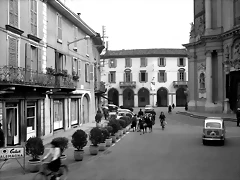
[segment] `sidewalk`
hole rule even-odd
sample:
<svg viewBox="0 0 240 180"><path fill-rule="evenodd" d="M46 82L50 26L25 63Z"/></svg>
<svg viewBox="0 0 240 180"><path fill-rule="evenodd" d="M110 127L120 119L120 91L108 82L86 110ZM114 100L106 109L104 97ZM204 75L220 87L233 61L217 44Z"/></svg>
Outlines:
<svg viewBox="0 0 240 180"><path fill-rule="evenodd" d="M63 153L65 154L69 157L70 155L71 157L66 160L67 165L75 162L73 157L73 153L74 148L71 143L71 137L74 132L79 129L81 129L83 130L89 135L90 130L94 127L96 127L96 123L95 122L93 123L87 123L72 129L65 131L60 131L48 137L46 137L43 139L43 143L45 147L45 151L43 156L40 157L42 157L48 153L48 150L50 146L50 142L53 141L51 140L57 137L67 137L69 140L69 148ZM15 159L9 159L0 170L0 177L5 177L23 175L23 170ZM30 157L26 155L25 162L26 170L26 174L30 173L28 171L27 165L28 159L29 161L31 157ZM101 124L102 126L106 126L108 122L109 121L103 120L102 119ZM23 158L19 158L18 160L23 166L24 160ZM3 162L4 161L0 160L0 167L2 166ZM90 144L90 142L88 142L87 146L84 148L88 148L88 147Z"/></svg>
<svg viewBox="0 0 240 180"><path fill-rule="evenodd" d="M185 109L183 108L178 108L178 112L177 110L176 114L180 114L188 116L195 118L201 119L205 119L207 117L221 117L226 121L236 122L237 121L236 116L236 115L232 113L233 114L217 113L209 113L199 112L185 111Z"/></svg>

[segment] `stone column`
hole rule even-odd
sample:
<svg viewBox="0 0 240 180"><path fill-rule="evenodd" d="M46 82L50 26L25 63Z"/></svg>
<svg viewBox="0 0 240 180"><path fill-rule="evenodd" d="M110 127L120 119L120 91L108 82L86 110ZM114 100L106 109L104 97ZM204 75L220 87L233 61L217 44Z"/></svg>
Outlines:
<svg viewBox="0 0 240 180"><path fill-rule="evenodd" d="M197 90L198 92L196 84L197 85L196 81L197 77L197 62L196 64L197 56L195 54L194 49L191 49L189 50L191 54L188 56L189 60L188 69L188 80L189 96L189 100L188 105L189 111L195 111L196 109L197 92ZM173 101L176 107L176 93L173 98Z"/></svg>
<svg viewBox="0 0 240 180"><path fill-rule="evenodd" d="M154 108L156 106L157 98L157 94L156 93L152 96L154 96Z"/></svg>
<svg viewBox="0 0 240 180"><path fill-rule="evenodd" d="M176 94L173 94L172 99L174 100L172 101L175 106L176 106Z"/></svg>
<svg viewBox="0 0 240 180"><path fill-rule="evenodd" d="M206 29L211 29L211 0L205 0L205 21Z"/></svg>
<svg viewBox="0 0 240 180"><path fill-rule="evenodd" d="M218 99L217 101L218 111L222 113L223 112L224 94L223 96L224 91L223 80L224 82L223 75L223 63L222 65L223 61L223 50L221 49L222 50L217 50L218 56L218 78L217 76L218 84Z"/></svg>
<svg viewBox="0 0 240 180"><path fill-rule="evenodd" d="M134 107L138 107L138 95L136 94L134 94Z"/></svg>
<svg viewBox="0 0 240 180"><path fill-rule="evenodd" d="M206 85L206 101L205 108L206 106L205 110L208 111L212 111L211 107L214 107L214 105L212 101L212 56L211 51L207 51L206 54L206 83L205 81Z"/></svg>

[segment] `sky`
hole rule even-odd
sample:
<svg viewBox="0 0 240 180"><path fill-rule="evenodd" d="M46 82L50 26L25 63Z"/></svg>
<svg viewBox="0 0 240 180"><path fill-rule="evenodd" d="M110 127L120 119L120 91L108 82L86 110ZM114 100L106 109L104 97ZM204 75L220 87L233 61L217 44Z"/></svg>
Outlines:
<svg viewBox="0 0 240 180"><path fill-rule="evenodd" d="M105 26L106 34L109 37L104 41L108 41L108 49L111 50L134 49L163 48L185 48L181 45L189 42L189 35L191 27L190 24L193 20L193 0L65 0L66 5L75 13L81 13L81 19L85 22L95 31L102 35L102 26Z"/></svg>

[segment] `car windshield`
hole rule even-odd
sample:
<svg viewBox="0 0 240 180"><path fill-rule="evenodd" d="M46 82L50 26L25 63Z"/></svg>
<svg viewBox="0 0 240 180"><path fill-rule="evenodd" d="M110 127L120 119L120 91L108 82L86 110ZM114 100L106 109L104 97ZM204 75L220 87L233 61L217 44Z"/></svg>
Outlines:
<svg viewBox="0 0 240 180"><path fill-rule="evenodd" d="M210 122L206 123L206 128L221 128L221 124L216 122Z"/></svg>

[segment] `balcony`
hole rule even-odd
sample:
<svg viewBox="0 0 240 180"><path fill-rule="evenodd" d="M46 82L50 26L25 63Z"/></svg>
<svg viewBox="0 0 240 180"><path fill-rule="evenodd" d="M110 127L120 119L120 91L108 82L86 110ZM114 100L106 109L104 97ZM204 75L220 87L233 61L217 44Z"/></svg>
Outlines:
<svg viewBox="0 0 240 180"><path fill-rule="evenodd" d="M120 82L119 84L120 88L136 88L136 81L133 81L129 82Z"/></svg>
<svg viewBox="0 0 240 180"><path fill-rule="evenodd" d="M102 82L96 82L95 80L94 89L96 94L102 94L106 92L106 90L105 83L101 81Z"/></svg>
<svg viewBox="0 0 240 180"><path fill-rule="evenodd" d="M189 83L186 81L173 81L173 84L174 88L182 87L186 86L185 87L189 86L187 84Z"/></svg>
<svg viewBox="0 0 240 180"><path fill-rule="evenodd" d="M77 83L76 81L73 81L73 77L69 75L68 76L56 75L55 76L55 88L61 88L70 89L74 89L72 90L76 89Z"/></svg>
<svg viewBox="0 0 240 180"><path fill-rule="evenodd" d="M53 75L42 73L40 73L34 70L22 68L23 67L3 66L5 67L0 67L0 85L5 85L7 86L12 85L27 86L44 87L49 88L53 88L55 84L55 78Z"/></svg>

